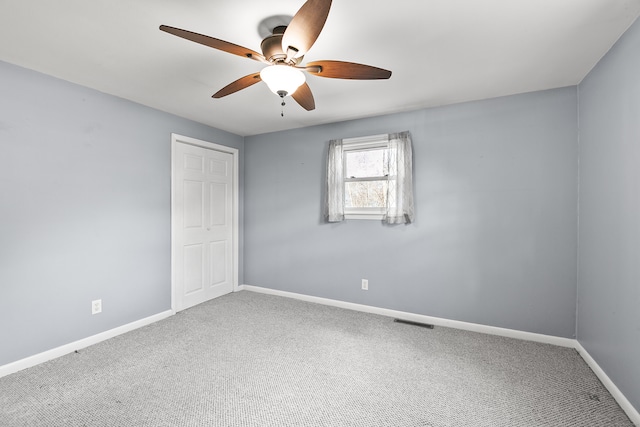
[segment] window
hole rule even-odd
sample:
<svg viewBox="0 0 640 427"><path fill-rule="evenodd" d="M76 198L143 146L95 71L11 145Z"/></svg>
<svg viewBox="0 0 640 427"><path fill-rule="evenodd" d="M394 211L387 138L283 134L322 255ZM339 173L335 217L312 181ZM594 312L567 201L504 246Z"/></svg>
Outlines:
<svg viewBox="0 0 640 427"><path fill-rule="evenodd" d="M412 155L411 140L409 132L403 133L330 141L327 168L327 197L325 205L325 217L328 222L337 222L347 219L381 219L388 224L413 222L412 165Z"/></svg>
<svg viewBox="0 0 640 427"><path fill-rule="evenodd" d="M388 164L389 156L387 134L375 137L353 140L343 140L344 193L344 212L347 219L382 219L387 203L389 169Z"/></svg>

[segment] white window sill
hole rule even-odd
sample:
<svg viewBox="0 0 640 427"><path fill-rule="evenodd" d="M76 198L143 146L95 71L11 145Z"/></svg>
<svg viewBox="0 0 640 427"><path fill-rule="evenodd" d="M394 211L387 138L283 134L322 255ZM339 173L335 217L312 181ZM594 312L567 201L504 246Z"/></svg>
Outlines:
<svg viewBox="0 0 640 427"><path fill-rule="evenodd" d="M379 213L373 214L366 214L362 213L352 214L346 214L345 212L345 219L348 220L375 220L380 221L383 219L384 215Z"/></svg>

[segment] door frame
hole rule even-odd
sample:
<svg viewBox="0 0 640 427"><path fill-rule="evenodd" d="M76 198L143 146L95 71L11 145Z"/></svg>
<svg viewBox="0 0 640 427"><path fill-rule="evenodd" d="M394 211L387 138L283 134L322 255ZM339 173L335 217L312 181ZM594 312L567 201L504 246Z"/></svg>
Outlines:
<svg viewBox="0 0 640 427"><path fill-rule="evenodd" d="M186 144L200 147L220 152L231 154L233 159L232 211L232 255L233 259L232 264L232 279L233 293L238 291L239 248L239 150L235 148L230 147L173 133L171 135L171 311L176 314L176 295L177 291L176 287L175 268L175 248L174 244L176 234L180 228L176 223L175 188L175 174L176 148L178 144Z"/></svg>

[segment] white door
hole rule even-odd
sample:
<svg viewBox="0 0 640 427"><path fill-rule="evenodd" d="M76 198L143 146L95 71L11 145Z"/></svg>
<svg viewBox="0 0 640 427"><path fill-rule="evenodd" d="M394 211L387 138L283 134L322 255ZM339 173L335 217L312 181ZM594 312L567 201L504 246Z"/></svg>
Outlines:
<svg viewBox="0 0 640 427"><path fill-rule="evenodd" d="M173 140L173 197L172 204L173 288L174 310L179 311L228 293L234 290L234 175L234 157L232 153L219 151L183 142L186 138Z"/></svg>

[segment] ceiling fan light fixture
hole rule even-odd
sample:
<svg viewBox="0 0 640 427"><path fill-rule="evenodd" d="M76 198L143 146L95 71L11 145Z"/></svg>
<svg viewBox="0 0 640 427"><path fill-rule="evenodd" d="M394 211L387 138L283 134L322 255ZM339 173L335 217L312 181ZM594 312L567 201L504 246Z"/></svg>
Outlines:
<svg viewBox="0 0 640 427"><path fill-rule="evenodd" d="M272 92L282 97L293 94L301 85L305 83L305 76L302 71L286 64L277 64L266 67L260 71L260 77L267 85Z"/></svg>

